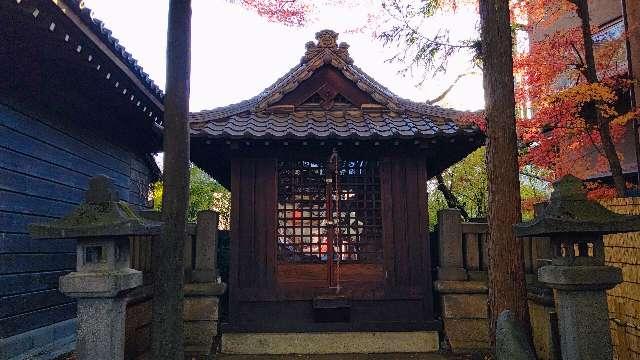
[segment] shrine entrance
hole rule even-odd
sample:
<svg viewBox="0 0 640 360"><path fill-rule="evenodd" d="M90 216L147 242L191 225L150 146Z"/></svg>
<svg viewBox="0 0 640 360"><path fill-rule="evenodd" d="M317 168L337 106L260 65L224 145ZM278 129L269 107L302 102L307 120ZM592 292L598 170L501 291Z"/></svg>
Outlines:
<svg viewBox="0 0 640 360"><path fill-rule="evenodd" d="M381 288L384 282L382 239L382 210L380 188L380 165L378 160L351 159L335 150L328 159L306 160L282 160L278 162L277 282L280 286L307 290L309 294L320 295L352 296L356 292L366 291L374 298L377 288Z"/></svg>
<svg viewBox="0 0 640 360"><path fill-rule="evenodd" d="M305 54L298 65L257 96L234 105L190 114L191 160L231 190L231 232L228 280L229 312L222 325L223 333L299 333L330 331L435 331L441 326L434 313L433 268L428 228L427 181L483 144L485 139L479 129L458 122L459 112L399 98L354 65L345 43L338 44L336 32L325 30L316 34L316 42L307 43Z"/></svg>

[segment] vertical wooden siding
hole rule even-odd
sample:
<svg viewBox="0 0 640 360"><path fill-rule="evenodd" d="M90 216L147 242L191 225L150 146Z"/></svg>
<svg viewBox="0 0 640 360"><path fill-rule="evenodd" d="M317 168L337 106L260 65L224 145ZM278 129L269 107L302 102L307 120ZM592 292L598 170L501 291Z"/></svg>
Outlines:
<svg viewBox="0 0 640 360"><path fill-rule="evenodd" d="M0 339L75 317L75 303L57 292L58 278L75 268L75 240L59 240L39 241L31 240L27 233L27 224L37 222L46 222L64 215L79 204L87 187L89 178L95 175L104 174L114 179L120 198L135 205L144 206L150 171L143 159L135 154L105 140L101 134L95 134L63 122L39 119L19 113L0 104Z"/></svg>
<svg viewBox="0 0 640 360"><path fill-rule="evenodd" d="M231 307L237 299L237 294L239 289L260 291L272 288L274 284L276 255L277 188L277 161L273 158L237 158L232 160L231 173L231 186L233 215L232 216L230 292Z"/></svg>
<svg viewBox="0 0 640 360"><path fill-rule="evenodd" d="M426 165L425 160L418 159L395 157L384 158L381 165L381 184L383 215L383 245L385 269L388 288L415 288L424 290L425 314L432 314L430 249L428 235L427 197L426 184L427 180Z"/></svg>

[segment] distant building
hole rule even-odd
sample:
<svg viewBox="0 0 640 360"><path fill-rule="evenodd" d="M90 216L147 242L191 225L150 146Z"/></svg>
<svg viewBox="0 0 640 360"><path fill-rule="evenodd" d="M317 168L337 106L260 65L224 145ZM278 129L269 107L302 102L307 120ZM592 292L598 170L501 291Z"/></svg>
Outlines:
<svg viewBox="0 0 640 360"><path fill-rule="evenodd" d="M58 292L58 278L76 267L75 240L32 240L27 233L27 224L48 221L66 214L81 201L90 177L101 173L114 179L122 200L138 207L146 207L149 183L159 178L159 171L151 155L161 150L161 122L163 111L163 94L131 56L99 21L92 19L89 10L76 0L36 1L11 0L0 2L0 63L2 67L0 74L0 359L43 359L54 358L74 348L76 303Z"/></svg>

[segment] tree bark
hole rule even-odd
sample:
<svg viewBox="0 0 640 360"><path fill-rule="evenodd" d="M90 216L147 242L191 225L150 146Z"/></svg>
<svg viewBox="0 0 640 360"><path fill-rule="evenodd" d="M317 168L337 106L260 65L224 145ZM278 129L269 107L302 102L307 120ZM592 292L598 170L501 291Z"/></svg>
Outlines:
<svg viewBox="0 0 640 360"><path fill-rule="evenodd" d="M616 191L620 197L624 196L626 187L623 173L620 161L611 134L609 124L609 120L603 117L597 110L595 120L601 140L604 153L609 165ZM589 14L588 0L571 0L576 6L576 12L581 21L581 27L585 53L586 68L583 72L587 80L587 82L591 84L599 82L597 74Z"/></svg>
<svg viewBox="0 0 640 360"><path fill-rule="evenodd" d="M628 66L630 78L634 79L635 81L632 93L632 102L633 108L637 110L640 105L640 14L640 2L631 0L622 0L625 24L625 28L627 36L627 54ZM640 126L638 117L633 120L634 141L636 160L637 185L640 189L640 141L638 137L638 130Z"/></svg>
<svg viewBox="0 0 640 360"><path fill-rule="evenodd" d="M490 237L488 244L489 268L489 315L491 344L495 349L495 330L497 318L502 311L510 309L526 329L530 329L522 241L514 235L513 225L521 221L520 186L518 172L512 45L509 5L508 0L479 0L483 65L483 79L487 125L487 145L486 149L489 196L488 218Z"/></svg>
<svg viewBox="0 0 640 360"><path fill-rule="evenodd" d="M633 0L623 0L625 8L627 27L627 31L629 51L630 56L629 57L630 62L629 67L632 71L633 77L636 81L634 85L635 105L636 107L640 105L640 2Z"/></svg>
<svg viewBox="0 0 640 360"><path fill-rule="evenodd" d="M154 274L153 291L152 330L151 350L153 359L181 360L184 356L183 323L184 245L186 234L186 217L189 193L189 136L188 125L190 78L190 49L191 7L190 0L171 0L169 9L167 47L167 61L163 143L164 151L164 160L162 214L163 227L159 241L153 243L153 270Z"/></svg>

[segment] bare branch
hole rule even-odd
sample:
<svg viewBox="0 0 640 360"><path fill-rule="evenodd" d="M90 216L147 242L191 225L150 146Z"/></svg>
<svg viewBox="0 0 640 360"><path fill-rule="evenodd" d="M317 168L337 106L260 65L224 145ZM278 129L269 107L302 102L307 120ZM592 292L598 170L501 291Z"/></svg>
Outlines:
<svg viewBox="0 0 640 360"><path fill-rule="evenodd" d="M471 75L476 73L472 71L464 73L458 75L454 81L439 95L433 99L431 100L427 100L426 103L431 105L437 103L441 101L445 98L458 82L460 79L466 76Z"/></svg>

